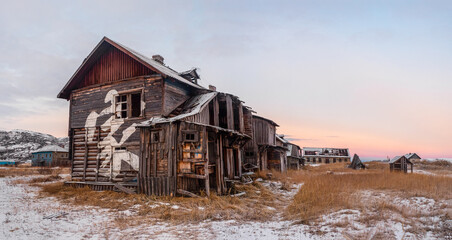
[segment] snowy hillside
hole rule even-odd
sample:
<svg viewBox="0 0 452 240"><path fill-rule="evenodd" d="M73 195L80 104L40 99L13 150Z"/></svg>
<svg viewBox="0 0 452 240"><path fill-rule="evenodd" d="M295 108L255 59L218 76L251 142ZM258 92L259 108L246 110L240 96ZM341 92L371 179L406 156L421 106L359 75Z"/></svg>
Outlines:
<svg viewBox="0 0 452 240"><path fill-rule="evenodd" d="M42 133L25 130L20 130L4 131L0 130L0 160L18 160L23 161L31 159L31 152L47 145L53 144L68 147L68 137L61 138L57 138L51 135Z"/></svg>

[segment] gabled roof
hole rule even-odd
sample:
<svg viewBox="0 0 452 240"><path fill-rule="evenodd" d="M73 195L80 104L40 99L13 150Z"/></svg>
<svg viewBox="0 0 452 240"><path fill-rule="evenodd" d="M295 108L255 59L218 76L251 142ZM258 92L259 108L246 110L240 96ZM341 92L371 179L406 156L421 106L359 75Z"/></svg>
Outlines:
<svg viewBox="0 0 452 240"><path fill-rule="evenodd" d="M69 94L76 86L79 81L80 81L79 76L83 74L92 67L95 63L97 59L102 53L106 46L109 45L114 47L150 69L164 76L165 77L169 77L179 81L180 82L195 88L204 89L202 86L193 83L179 75L179 73L168 67L131 49L123 45L113 41L107 37L103 37L102 39L82 63L63 88L58 95L58 99L59 98L69 99Z"/></svg>
<svg viewBox="0 0 452 240"><path fill-rule="evenodd" d="M421 159L420 156L415 153L410 153L403 155L408 159L412 159L410 158L417 157L419 159Z"/></svg>
<svg viewBox="0 0 452 240"><path fill-rule="evenodd" d="M266 121L271 123L273 125L277 127L279 127L279 125L273 121L269 119L256 115L252 115L253 118L258 118Z"/></svg>
<svg viewBox="0 0 452 240"><path fill-rule="evenodd" d="M395 156L395 157L391 159L389 163L393 163L397 161L404 156Z"/></svg>
<svg viewBox="0 0 452 240"><path fill-rule="evenodd" d="M394 163L403 158L406 158L407 161L407 162L411 163L411 160L410 162L408 158L407 158L403 155L401 156L396 156L392 159L391 159L389 163Z"/></svg>
<svg viewBox="0 0 452 240"><path fill-rule="evenodd" d="M49 146L45 146L37 150L32 152L32 153L47 152L67 152L69 151L65 149L56 145L47 145Z"/></svg>

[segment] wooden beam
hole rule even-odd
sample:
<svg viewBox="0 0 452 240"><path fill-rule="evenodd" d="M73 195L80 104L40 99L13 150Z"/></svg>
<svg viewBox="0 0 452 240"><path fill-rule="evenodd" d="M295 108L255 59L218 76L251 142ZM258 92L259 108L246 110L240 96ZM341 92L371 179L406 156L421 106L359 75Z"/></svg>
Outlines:
<svg viewBox="0 0 452 240"><path fill-rule="evenodd" d="M201 197L197 195L188 191L181 189L177 189L177 193L181 195L192 197L196 198L200 198Z"/></svg>
<svg viewBox="0 0 452 240"><path fill-rule="evenodd" d="M85 132L85 140L84 145L85 149L84 160L84 164L83 177L83 181L85 181L86 177L87 164L88 158L88 143L87 145L88 138L87 140L88 136L88 130L86 127Z"/></svg>
<svg viewBox="0 0 452 240"><path fill-rule="evenodd" d="M114 187L123 192L129 194L134 194L135 192L123 186L118 183L116 183L115 182Z"/></svg>

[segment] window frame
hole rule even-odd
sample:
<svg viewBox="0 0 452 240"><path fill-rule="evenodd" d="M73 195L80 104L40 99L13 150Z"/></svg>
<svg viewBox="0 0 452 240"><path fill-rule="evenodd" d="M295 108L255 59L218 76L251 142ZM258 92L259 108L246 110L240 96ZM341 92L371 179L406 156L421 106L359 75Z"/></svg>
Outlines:
<svg viewBox="0 0 452 240"><path fill-rule="evenodd" d="M183 142L199 142L199 131L193 130L184 130L183 132L182 130L183 138ZM192 139L187 139L187 135L189 134L193 134L194 136L194 138Z"/></svg>
<svg viewBox="0 0 452 240"><path fill-rule="evenodd" d="M114 95L113 98L113 112L114 118L115 120L132 119L144 119L145 117L145 109L142 105L144 101L144 88L140 88L136 89L133 89L125 91L121 91ZM139 93L140 95L140 116L136 117L132 117L132 96L133 94L137 94ZM121 114L121 117L118 117L117 113L123 111L122 108L119 112L117 109L117 104L119 103L123 103L123 101L118 102L116 98L126 96L126 101L125 101L127 105L126 115L127 115L124 119Z"/></svg>

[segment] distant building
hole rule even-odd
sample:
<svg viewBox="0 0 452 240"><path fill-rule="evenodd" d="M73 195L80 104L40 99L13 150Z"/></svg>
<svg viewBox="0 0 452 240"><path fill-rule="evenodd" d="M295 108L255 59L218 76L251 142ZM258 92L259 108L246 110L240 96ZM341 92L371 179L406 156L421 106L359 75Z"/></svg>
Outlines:
<svg viewBox="0 0 452 240"><path fill-rule="evenodd" d="M0 166L16 166L20 163L18 161L12 160L0 160Z"/></svg>
<svg viewBox="0 0 452 240"><path fill-rule="evenodd" d="M302 156L305 162L308 163L326 163L326 164L330 163L343 162L349 162L350 160L349 148L320 148L304 147L302 150Z"/></svg>
<svg viewBox="0 0 452 240"><path fill-rule="evenodd" d="M402 171L405 173L407 173L408 169L408 165L410 165L411 173L413 172L413 163L404 156L397 156L392 159L391 159L389 163L390 165L390 170L393 171Z"/></svg>
<svg viewBox="0 0 452 240"><path fill-rule="evenodd" d="M68 166L70 165L70 161L68 159L68 150L65 149L55 145L49 145L37 150L33 152L32 153L32 166Z"/></svg>

